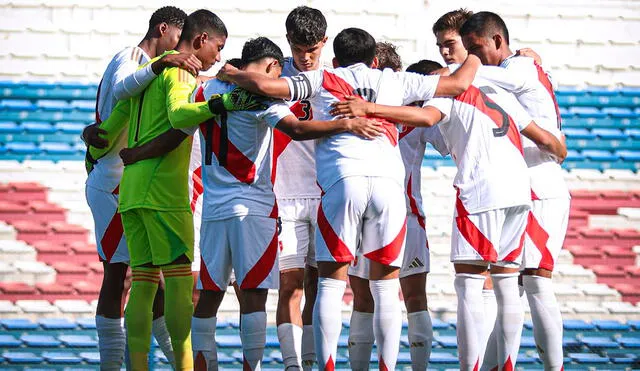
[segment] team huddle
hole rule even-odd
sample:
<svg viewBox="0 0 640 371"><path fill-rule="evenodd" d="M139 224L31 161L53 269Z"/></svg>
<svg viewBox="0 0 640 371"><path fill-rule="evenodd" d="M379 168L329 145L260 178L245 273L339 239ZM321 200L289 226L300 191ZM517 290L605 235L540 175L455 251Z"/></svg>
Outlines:
<svg viewBox="0 0 640 371"><path fill-rule="evenodd" d="M173 6L159 9L150 17L148 32L138 46L126 48L114 56L99 84L95 124L85 128L87 178L86 195L95 220L97 245L105 272L96 313L101 369L118 371L124 362L132 370L147 370L152 335L176 370L218 370L215 335L218 311L228 286L233 285L240 304L240 330L244 370L260 370L266 339L268 289L278 289L277 332L285 369L334 370L342 322L342 300L348 280L355 296L348 340L350 369L368 370L375 341L380 371L396 369L402 325L400 290L406 305L412 370L427 370L434 335L426 295L429 253L421 193L421 165L427 143L454 161L458 169L453 184L457 194L452 229L450 257L456 272L458 358L461 370L514 370L524 318L521 295L528 295L536 344L546 370L563 370L562 322L551 279L567 226L570 196L559 165L567 153L552 85L537 53L528 49L511 52L506 24L496 13L457 10L444 14L432 27L446 67L429 60L417 61L404 71L394 45L378 41L362 28L345 28L333 38L333 68L320 65L321 51L327 42L325 17L319 10L300 5L289 13L285 26L292 57L285 58L281 49L265 36L246 41L239 58L228 60L215 78L197 76L218 61L228 35L224 22L204 8L188 15ZM126 276L130 266L132 281L122 327ZM192 271L199 271L196 287L200 294L194 308Z"/></svg>

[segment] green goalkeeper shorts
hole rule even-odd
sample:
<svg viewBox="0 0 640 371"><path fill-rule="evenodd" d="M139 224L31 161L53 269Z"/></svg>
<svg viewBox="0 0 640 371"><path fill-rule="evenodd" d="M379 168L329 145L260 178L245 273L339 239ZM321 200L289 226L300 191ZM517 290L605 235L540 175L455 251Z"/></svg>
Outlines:
<svg viewBox="0 0 640 371"><path fill-rule="evenodd" d="M184 254L192 261L194 252L194 233L193 216L190 211L161 211L144 208L135 208L123 212L121 216L130 257L130 266L134 267L149 263L159 266L169 264Z"/></svg>

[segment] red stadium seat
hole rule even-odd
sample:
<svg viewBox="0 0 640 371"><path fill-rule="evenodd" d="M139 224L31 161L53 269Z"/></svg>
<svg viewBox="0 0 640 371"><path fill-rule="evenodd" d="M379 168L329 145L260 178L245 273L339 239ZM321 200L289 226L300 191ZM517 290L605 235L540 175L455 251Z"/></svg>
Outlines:
<svg viewBox="0 0 640 371"><path fill-rule="evenodd" d="M52 234L51 239L57 241L64 242L68 243L76 241L88 241L88 231L84 228L80 226L69 224L65 222L53 222L48 224L51 228Z"/></svg>
<svg viewBox="0 0 640 371"><path fill-rule="evenodd" d="M7 184L0 184L0 200L6 201L4 200L10 200L10 195L11 187Z"/></svg>
<svg viewBox="0 0 640 371"><path fill-rule="evenodd" d="M21 282L0 282L0 291L4 300L14 301L19 300L40 299L37 296L37 290L33 287Z"/></svg>
<svg viewBox="0 0 640 371"><path fill-rule="evenodd" d="M25 182L27 183L9 183L11 190L11 199L17 202L27 202L37 200L46 201L47 195L47 188L37 183Z"/></svg>
<svg viewBox="0 0 640 371"><path fill-rule="evenodd" d="M49 265L53 263L63 261L67 261L69 257L69 248L64 245L60 243L44 240L40 240L42 241L37 241L31 244L37 251L37 260L45 263Z"/></svg>
<svg viewBox="0 0 640 371"><path fill-rule="evenodd" d="M70 285L76 290L83 300L91 301L97 299L100 291L100 285L93 282L78 281Z"/></svg>
<svg viewBox="0 0 640 371"><path fill-rule="evenodd" d="M89 268L74 263L72 262L65 261L61 262L53 263L52 266L57 272L57 282L64 284L70 284L78 281L82 281L87 279L90 272Z"/></svg>
<svg viewBox="0 0 640 371"><path fill-rule="evenodd" d="M0 220L10 223L17 221L30 220L29 213L29 208L23 204L18 203L9 201L0 201Z"/></svg>
<svg viewBox="0 0 640 371"><path fill-rule="evenodd" d="M99 255L97 254L97 250L95 244L89 244L85 241L75 241L67 244L73 253L73 261L75 262L84 264L85 263L95 262L99 260Z"/></svg>
<svg viewBox="0 0 640 371"><path fill-rule="evenodd" d="M76 295L74 291L71 287L57 283L43 284L36 284L36 287L42 296L42 299L45 299L51 302L55 300L70 299L75 299Z"/></svg>
<svg viewBox="0 0 640 371"><path fill-rule="evenodd" d="M640 232L636 230L632 229L623 229L619 230L613 230L614 234L617 238L616 244L628 248L629 250L634 246L640 244Z"/></svg>
<svg viewBox="0 0 640 371"><path fill-rule="evenodd" d="M594 246L601 245L610 244L614 241L614 236L613 232L606 230L598 228L584 228L579 230L580 234L585 238L582 243L588 246Z"/></svg>
<svg viewBox="0 0 640 371"><path fill-rule="evenodd" d="M627 279L628 280L626 272L621 268L616 266L604 265L595 265L590 268L596 275L598 283L603 283L612 286L616 284L626 283Z"/></svg>
<svg viewBox="0 0 640 371"><path fill-rule="evenodd" d="M86 265L95 275L102 276L104 271L103 263L99 261L96 261L88 263Z"/></svg>
<svg viewBox="0 0 640 371"><path fill-rule="evenodd" d="M576 245L568 245L564 248L573 254L574 260L574 264L578 264L587 267L602 264L604 255L596 246Z"/></svg>
<svg viewBox="0 0 640 371"><path fill-rule="evenodd" d="M32 220L47 222L58 221L65 221L66 217L65 213L65 209L56 205L41 201L33 201L28 203L28 205L32 212L30 216Z"/></svg>
<svg viewBox="0 0 640 371"><path fill-rule="evenodd" d="M571 209L569 217L568 229L574 229L582 227L588 227L588 220L589 214L588 212L576 209Z"/></svg>
<svg viewBox="0 0 640 371"><path fill-rule="evenodd" d="M604 257L605 259L604 263L610 266L627 266L635 264L636 254L626 248L620 246L614 245L608 245L604 246L601 246L600 250L604 253Z"/></svg>
<svg viewBox="0 0 640 371"><path fill-rule="evenodd" d="M640 288L637 284L629 283L621 283L623 284L618 284L613 287L620 292L624 301L630 302L634 304L640 301Z"/></svg>
<svg viewBox="0 0 640 371"><path fill-rule="evenodd" d="M17 239L22 240L30 244L31 244L37 241L47 240L49 236L49 232L50 228L40 223L31 221L23 220L25 221L18 221L11 223L17 231Z"/></svg>

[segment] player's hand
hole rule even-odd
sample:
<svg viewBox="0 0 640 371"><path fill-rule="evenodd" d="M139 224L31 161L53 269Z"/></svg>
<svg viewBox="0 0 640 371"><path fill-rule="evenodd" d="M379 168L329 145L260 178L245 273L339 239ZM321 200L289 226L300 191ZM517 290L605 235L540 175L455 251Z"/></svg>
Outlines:
<svg viewBox="0 0 640 371"><path fill-rule="evenodd" d="M540 65L542 64L542 61L540 55L536 53L533 49L529 48L523 48L516 51L516 55L521 56L533 58L535 62L536 63Z"/></svg>
<svg viewBox="0 0 640 371"><path fill-rule="evenodd" d="M226 63L225 64L219 71L216 76L218 79L222 81L231 82L230 76L229 75L234 73L238 71L238 68L234 67L232 64Z"/></svg>
<svg viewBox="0 0 640 371"><path fill-rule="evenodd" d="M197 76L199 72L202 68L202 63L194 54L188 53L180 53L178 54L168 54L163 57L156 62L160 63L157 66L155 61L152 65L152 69L156 75L160 73L164 68L177 67L186 70L194 76Z"/></svg>
<svg viewBox="0 0 640 371"><path fill-rule="evenodd" d="M373 139L382 134L384 130L383 126L381 122L376 120L359 117L353 118L345 118L345 123L348 131L363 138L368 139Z"/></svg>
<svg viewBox="0 0 640 371"><path fill-rule="evenodd" d="M264 110L268 108L267 102L268 98L259 95L253 94L242 88L236 87L230 92L220 95L216 94L211 97L208 102L210 111L215 114L220 114L224 112L237 111L249 111Z"/></svg>
<svg viewBox="0 0 640 371"><path fill-rule="evenodd" d="M97 123L95 123L84 128L81 136L83 140L87 146L92 146L98 149L102 149L107 147L109 143L107 139L101 137L101 135L107 135L107 131L101 129Z"/></svg>
<svg viewBox="0 0 640 371"><path fill-rule="evenodd" d="M354 96L346 96L344 101L332 103L332 108L330 114L334 116L351 117L363 117L369 115L375 114L374 105L373 103L365 101Z"/></svg>
<svg viewBox="0 0 640 371"><path fill-rule="evenodd" d="M123 148L119 153L124 165L127 166L135 163L139 161L138 156L138 152L137 148Z"/></svg>

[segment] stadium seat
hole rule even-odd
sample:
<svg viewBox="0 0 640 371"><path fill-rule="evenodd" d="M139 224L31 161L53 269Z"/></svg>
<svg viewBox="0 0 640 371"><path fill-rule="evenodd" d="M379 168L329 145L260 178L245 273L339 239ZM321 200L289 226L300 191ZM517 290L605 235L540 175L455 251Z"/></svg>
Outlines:
<svg viewBox="0 0 640 371"><path fill-rule="evenodd" d="M65 318L45 318L47 319L42 319L38 322L42 328L46 330L72 330L76 329L76 323L72 322Z"/></svg>
<svg viewBox="0 0 640 371"><path fill-rule="evenodd" d="M34 322L29 319L23 318L14 318L12 319L7 318L3 319L0 319L0 324L7 330L14 331L12 330L20 331L24 331L35 330L39 328L38 324Z"/></svg>
<svg viewBox="0 0 640 371"><path fill-rule="evenodd" d="M629 136L618 129L610 128L595 128L590 131L598 137L605 140L626 140Z"/></svg>
<svg viewBox="0 0 640 371"><path fill-rule="evenodd" d="M606 349L618 349L618 343L612 340L608 337L598 336L585 336L580 339L581 342L588 347L593 350Z"/></svg>
<svg viewBox="0 0 640 371"><path fill-rule="evenodd" d="M24 155L35 155L40 153L40 149L33 143L10 142L11 143L6 143L4 147L8 150L9 154Z"/></svg>
<svg viewBox="0 0 640 371"><path fill-rule="evenodd" d="M56 132L55 128L50 122L42 121L24 121L21 125L24 130L29 134L52 134Z"/></svg>
<svg viewBox="0 0 640 371"><path fill-rule="evenodd" d="M100 354L97 352L81 352L78 354L86 363L91 364L100 364Z"/></svg>
<svg viewBox="0 0 640 371"><path fill-rule="evenodd" d="M614 162L620 158L609 151L601 150L583 150L581 153L582 155L591 161L598 162Z"/></svg>
<svg viewBox="0 0 640 371"><path fill-rule="evenodd" d="M565 128L567 129L563 130L564 134L566 135L568 139L595 139L596 137L597 136L587 129L581 128Z"/></svg>
<svg viewBox="0 0 640 371"><path fill-rule="evenodd" d="M72 111L73 107L65 101L61 100L55 100L41 99L36 102L36 107L41 110L48 111Z"/></svg>
<svg viewBox="0 0 640 371"><path fill-rule="evenodd" d="M597 354L593 353L569 353L568 355L571 360L579 364L596 364L601 365L606 364L610 361L607 357L603 357Z"/></svg>
<svg viewBox="0 0 640 371"><path fill-rule="evenodd" d="M603 110L601 111L594 107L569 107L569 112L573 115L577 117L588 118L595 118L597 119L606 117L609 112Z"/></svg>
<svg viewBox="0 0 640 371"><path fill-rule="evenodd" d="M77 324L83 329L86 330L92 330L96 328L95 319L96 318L80 318L76 319Z"/></svg>
<svg viewBox="0 0 640 371"><path fill-rule="evenodd" d="M34 111L38 108L30 100L10 99L4 99L0 101L0 111Z"/></svg>
<svg viewBox="0 0 640 371"><path fill-rule="evenodd" d="M62 121L64 122L58 122L54 124L55 129L60 132L64 134L68 134L79 135L81 134L86 125L82 123L72 122L66 122ZM0 132L1 134L1 130L0 128Z"/></svg>
<svg viewBox="0 0 640 371"><path fill-rule="evenodd" d="M564 320L563 323L563 327L565 331L591 331L596 329L596 326L594 324L588 323L583 320L574 320L570 319L568 320Z"/></svg>
<svg viewBox="0 0 640 371"><path fill-rule="evenodd" d="M62 343L50 335L23 335L19 338L24 344L30 347L42 348L46 348L57 347Z"/></svg>
<svg viewBox="0 0 640 371"><path fill-rule="evenodd" d="M92 336L86 335L58 335L58 340L62 342L66 347L71 348L76 348L74 347L83 348L94 348L98 346L98 342Z"/></svg>
<svg viewBox="0 0 640 371"><path fill-rule="evenodd" d="M48 363L53 364L71 365L76 364L81 364L83 359L70 352L42 352L42 356Z"/></svg>
<svg viewBox="0 0 640 371"><path fill-rule="evenodd" d="M2 355L8 362L9 365L28 364L40 364L45 359L31 352L3 352Z"/></svg>

